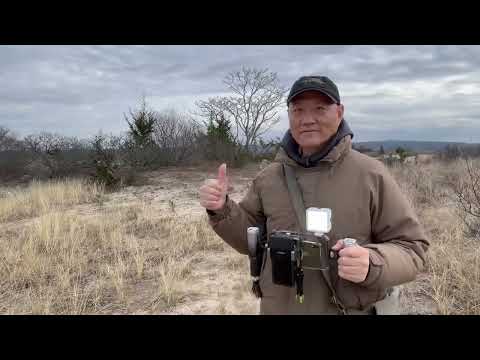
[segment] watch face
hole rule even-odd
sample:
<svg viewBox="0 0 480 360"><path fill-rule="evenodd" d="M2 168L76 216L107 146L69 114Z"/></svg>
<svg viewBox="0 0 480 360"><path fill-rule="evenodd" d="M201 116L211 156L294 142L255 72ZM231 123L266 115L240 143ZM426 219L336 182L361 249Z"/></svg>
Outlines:
<svg viewBox="0 0 480 360"><path fill-rule="evenodd" d="M324 234L329 232L331 229L331 209L325 208L308 208L306 211L306 225L307 231L311 232Z"/></svg>

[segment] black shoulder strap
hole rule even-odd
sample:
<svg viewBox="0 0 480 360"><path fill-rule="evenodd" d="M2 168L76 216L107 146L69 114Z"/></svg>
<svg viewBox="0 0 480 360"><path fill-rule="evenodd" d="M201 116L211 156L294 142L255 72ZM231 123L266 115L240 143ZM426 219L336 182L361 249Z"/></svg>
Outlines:
<svg viewBox="0 0 480 360"><path fill-rule="evenodd" d="M297 182L294 170L291 166L284 164L283 163L283 167L290 198L296 214L302 232L306 232L306 216L305 211L306 211L302 194ZM342 314L346 314L346 310L342 303L339 301L332 283L327 269L321 271L324 279L326 283L330 290L332 296L332 300Z"/></svg>

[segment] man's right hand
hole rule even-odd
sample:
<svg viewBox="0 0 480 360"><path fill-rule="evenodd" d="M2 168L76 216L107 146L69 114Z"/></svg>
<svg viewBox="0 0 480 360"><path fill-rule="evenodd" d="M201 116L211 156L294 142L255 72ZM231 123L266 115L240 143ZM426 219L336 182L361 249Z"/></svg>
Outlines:
<svg viewBox="0 0 480 360"><path fill-rule="evenodd" d="M204 184L200 188L199 192L200 200L201 205L208 210L219 210L223 208L225 204L228 186L228 180L226 172L226 164L222 164L218 169L218 175L216 179L207 179Z"/></svg>

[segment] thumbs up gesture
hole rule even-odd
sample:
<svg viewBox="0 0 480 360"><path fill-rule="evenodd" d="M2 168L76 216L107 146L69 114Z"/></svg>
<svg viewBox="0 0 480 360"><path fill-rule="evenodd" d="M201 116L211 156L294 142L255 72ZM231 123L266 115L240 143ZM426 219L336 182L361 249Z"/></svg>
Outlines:
<svg viewBox="0 0 480 360"><path fill-rule="evenodd" d="M228 180L226 170L226 164L221 164L218 169L218 174L216 179L207 179L204 184L200 188L199 192L200 198L200 204L205 208L209 210L217 210L222 209L225 204L228 186Z"/></svg>

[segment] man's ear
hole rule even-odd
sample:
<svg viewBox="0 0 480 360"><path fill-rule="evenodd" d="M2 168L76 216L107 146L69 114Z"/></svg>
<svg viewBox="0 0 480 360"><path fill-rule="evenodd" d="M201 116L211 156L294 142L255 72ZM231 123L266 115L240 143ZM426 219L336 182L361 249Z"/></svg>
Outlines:
<svg viewBox="0 0 480 360"><path fill-rule="evenodd" d="M344 106L343 104L339 104L338 106L337 104L337 113L340 119L343 119L344 115Z"/></svg>

